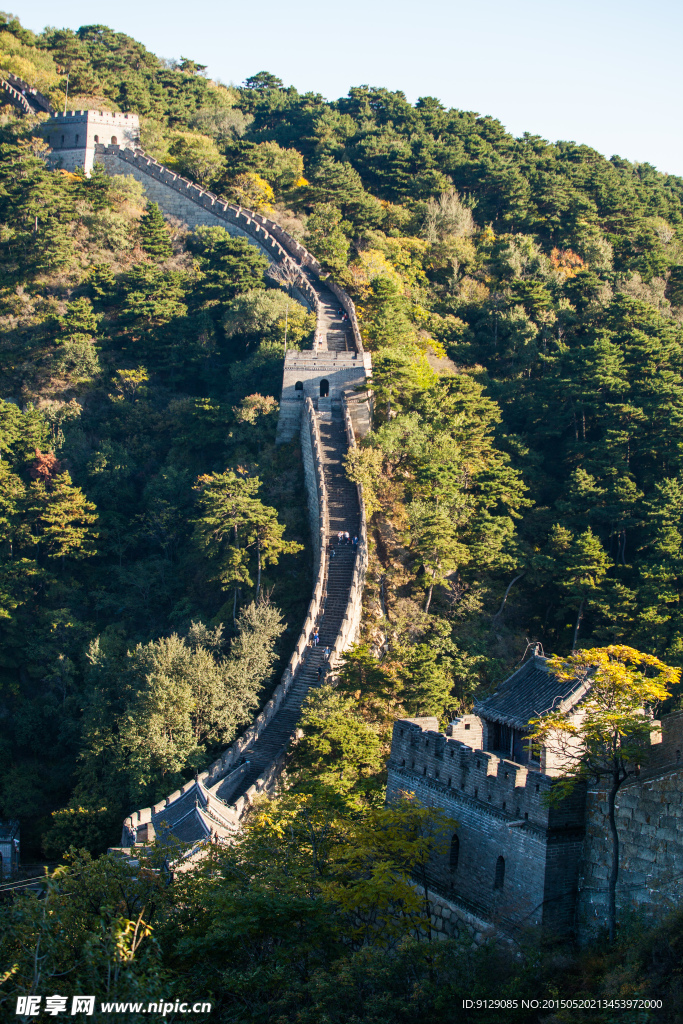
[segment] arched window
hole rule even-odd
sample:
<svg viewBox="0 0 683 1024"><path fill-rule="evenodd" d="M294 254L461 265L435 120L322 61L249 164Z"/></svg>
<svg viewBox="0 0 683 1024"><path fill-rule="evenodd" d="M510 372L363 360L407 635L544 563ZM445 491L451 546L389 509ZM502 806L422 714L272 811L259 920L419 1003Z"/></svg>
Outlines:
<svg viewBox="0 0 683 1024"><path fill-rule="evenodd" d="M496 863L494 885L494 889L502 889L504 885L505 869L505 861L503 856L499 856Z"/></svg>
<svg viewBox="0 0 683 1024"><path fill-rule="evenodd" d="M99 143L99 137L96 133L96 135L94 135L94 141L95 143Z"/></svg>
<svg viewBox="0 0 683 1024"><path fill-rule="evenodd" d="M111 145L118 145L118 141L116 136L112 136L111 139Z"/></svg>
<svg viewBox="0 0 683 1024"><path fill-rule="evenodd" d="M322 379L320 382L320 397L329 397L329 381L326 379Z"/></svg>
<svg viewBox="0 0 683 1024"><path fill-rule="evenodd" d="M295 384L295 391L303 391L303 382L299 381L298 380Z"/></svg>
<svg viewBox="0 0 683 1024"><path fill-rule="evenodd" d="M449 866L451 872L455 872L458 866L460 845L458 834L453 834L450 845Z"/></svg>

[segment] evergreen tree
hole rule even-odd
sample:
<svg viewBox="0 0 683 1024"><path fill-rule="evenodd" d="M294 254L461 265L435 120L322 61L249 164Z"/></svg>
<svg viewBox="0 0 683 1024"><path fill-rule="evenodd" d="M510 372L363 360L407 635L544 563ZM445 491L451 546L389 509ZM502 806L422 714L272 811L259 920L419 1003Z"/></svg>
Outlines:
<svg viewBox="0 0 683 1024"><path fill-rule="evenodd" d="M156 262L162 262L170 258L173 254L173 249L168 230L160 209L157 203L148 203L147 209L140 221L139 228L139 234L141 247Z"/></svg>
<svg viewBox="0 0 683 1024"><path fill-rule="evenodd" d="M93 529L98 517L94 504L87 499L80 488L73 486L69 472L63 472L47 484L41 480L36 480L30 485L26 500L28 520L31 526L35 542L48 558L55 559L68 557L78 559L89 557L96 553L94 544L97 534Z"/></svg>

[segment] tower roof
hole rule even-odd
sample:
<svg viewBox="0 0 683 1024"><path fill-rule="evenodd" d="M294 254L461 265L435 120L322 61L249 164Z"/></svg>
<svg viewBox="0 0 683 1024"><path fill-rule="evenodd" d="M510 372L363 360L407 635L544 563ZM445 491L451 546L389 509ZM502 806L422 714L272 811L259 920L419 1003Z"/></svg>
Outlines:
<svg viewBox="0 0 683 1024"><path fill-rule="evenodd" d="M560 681L548 668L545 657L533 655L490 696L475 705L475 712L482 718L524 731L532 719L539 717L560 705L572 706L578 702L586 691L586 682L577 678L568 683Z"/></svg>

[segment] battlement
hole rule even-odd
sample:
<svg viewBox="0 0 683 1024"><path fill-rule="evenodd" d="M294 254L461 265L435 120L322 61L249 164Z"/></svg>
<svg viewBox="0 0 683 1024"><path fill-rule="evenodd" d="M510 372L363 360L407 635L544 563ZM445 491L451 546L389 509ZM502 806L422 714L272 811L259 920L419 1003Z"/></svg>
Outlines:
<svg viewBox="0 0 683 1024"><path fill-rule="evenodd" d="M96 110L72 110L65 113L53 113L45 123L48 127L54 124L71 124L74 120L87 121L97 120L102 123L118 124L139 129L139 119L137 114Z"/></svg>
<svg viewBox="0 0 683 1024"><path fill-rule="evenodd" d="M486 812L530 828L546 830L582 827L582 799L564 801L560 807L548 807L547 796L555 780L542 772L468 745L461 740L439 732L437 719L407 719L397 721L394 725L389 766L391 770L405 780L405 789L411 789L411 783L446 792L449 798L479 804Z"/></svg>

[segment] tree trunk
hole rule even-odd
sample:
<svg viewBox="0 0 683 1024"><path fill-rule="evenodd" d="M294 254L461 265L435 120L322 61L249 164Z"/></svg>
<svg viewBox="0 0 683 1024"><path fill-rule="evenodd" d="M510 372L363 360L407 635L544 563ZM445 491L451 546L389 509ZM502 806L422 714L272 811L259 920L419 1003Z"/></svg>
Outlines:
<svg viewBox="0 0 683 1024"><path fill-rule="evenodd" d="M236 628L236 618L237 596L238 592L237 587L234 588L233 609L233 624Z"/></svg>
<svg viewBox="0 0 683 1024"><path fill-rule="evenodd" d="M257 537L257 577L255 601L258 602L259 598L260 589L261 581L261 550L260 537Z"/></svg>
<svg viewBox="0 0 683 1024"><path fill-rule="evenodd" d="M425 613L428 613L432 597L434 586L434 582L432 582L429 588L425 605L424 610ZM436 568L433 573L432 579L434 579L436 575Z"/></svg>
<svg viewBox="0 0 683 1024"><path fill-rule="evenodd" d="M572 651L575 651L580 626L582 619L584 607L584 599L582 599L579 609L578 613L575 627L573 640Z"/></svg>
<svg viewBox="0 0 683 1024"><path fill-rule="evenodd" d="M609 791L608 800L608 815L612 844L612 861L608 884L608 917L609 939L611 944L615 941L616 931L616 886L619 869L619 840L615 815L615 799L620 786L621 782L618 772L613 775L612 784Z"/></svg>
<svg viewBox="0 0 683 1024"><path fill-rule="evenodd" d="M506 590L500 607L496 613L492 616L492 624L496 623L502 615L510 590L515 583L525 575L526 570L513 578Z"/></svg>

